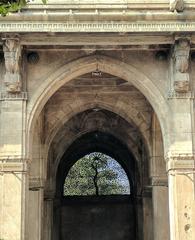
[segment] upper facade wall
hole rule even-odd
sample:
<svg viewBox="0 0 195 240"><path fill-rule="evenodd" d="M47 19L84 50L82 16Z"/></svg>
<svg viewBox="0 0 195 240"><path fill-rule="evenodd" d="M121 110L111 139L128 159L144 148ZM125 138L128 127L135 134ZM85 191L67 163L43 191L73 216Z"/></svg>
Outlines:
<svg viewBox="0 0 195 240"><path fill-rule="evenodd" d="M173 4L173 0L167 1L146 1L140 0L136 1L124 0L111 0L113 1L105 0L97 1L77 0L73 1L69 0L58 0L60 1L49 0L47 5L42 4L40 0L32 2L18 13L9 14L7 17L0 17L0 30L2 33L13 32L153 32L151 33L158 32L193 32L195 29L195 16L194 12L195 8L195 1L183 1L182 7L178 7Z"/></svg>

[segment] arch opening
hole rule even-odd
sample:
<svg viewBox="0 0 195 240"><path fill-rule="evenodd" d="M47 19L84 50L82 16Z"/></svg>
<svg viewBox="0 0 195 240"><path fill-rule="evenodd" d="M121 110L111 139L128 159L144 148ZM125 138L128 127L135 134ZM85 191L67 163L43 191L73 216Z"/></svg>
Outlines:
<svg viewBox="0 0 195 240"><path fill-rule="evenodd" d="M56 190L56 199L60 199L54 207L54 228L56 233L64 239L77 239L79 234L80 239L96 239L100 238L125 239L136 239L136 223L137 219L136 214L136 186L138 179L138 170L136 165L136 161L132 154L126 145L109 133L98 131L92 131L76 139L66 151L60 162L57 173ZM116 182L107 186L110 187L110 192L101 194L96 192L97 188L93 189L92 194L68 194L64 196L64 185L71 169L82 159L87 156L89 162L89 156L96 157L105 156L114 159L120 164L120 168L123 168L126 175L126 185L128 181L128 190L124 194L120 188L120 192L113 194L112 190L116 190ZM85 161L84 167L90 172L89 166ZM72 221L69 219L77 219L77 221L73 220L71 226L66 223ZM109 165L106 170L113 169L113 166ZM82 228L78 227L77 226L78 221ZM77 187L82 187L78 182L77 183ZM89 187L89 183L83 187ZM84 192L85 189L78 189ZM111 226L109 228L105 227L109 225ZM112 159L109 164L113 163ZM90 225L90 229L86 227Z"/></svg>
<svg viewBox="0 0 195 240"><path fill-rule="evenodd" d="M54 239L72 239L68 232L64 232L64 227L63 223L69 221L66 217L71 216L73 212L66 214L67 206L74 205L74 207L84 204L107 203L111 204L114 200L127 206L126 212L131 212L131 216L123 215L128 221L128 233L124 232L123 238L117 237L116 240L123 240L125 235L130 240L133 235L133 240L143 240L143 205L145 200L144 195L148 191L148 201L151 206L152 199L150 186L149 165L149 160L152 155L152 119L154 112L152 108L145 98L134 86L123 80L116 78L112 75L106 74L110 85L105 87L99 84L106 79L98 79L98 84L89 84L83 87L83 83L86 76L83 75L64 85L50 98L40 115L40 127L44 120L44 129L39 130L42 134L42 143L46 145L48 151L45 164L47 171L45 174L46 178L46 184L44 196L47 202L51 195L53 203L51 216L53 216L52 235ZM127 175L130 187L131 194L127 196L103 196L96 196L84 198L72 196L68 196L64 199L64 183L70 170L78 160L88 154L92 154L94 152L100 152L116 159L125 171ZM85 234L84 239L94 239ZM108 92L111 88L115 92ZM70 229L67 225L66 229ZM111 221L112 217L108 219Z"/></svg>
<svg viewBox="0 0 195 240"><path fill-rule="evenodd" d="M125 195L130 194L130 186L128 178L125 172L119 163L114 159L107 155L100 152L95 152L88 154L83 157L76 162L71 168L68 173L65 180L63 192L64 196L85 196L118 195Z"/></svg>

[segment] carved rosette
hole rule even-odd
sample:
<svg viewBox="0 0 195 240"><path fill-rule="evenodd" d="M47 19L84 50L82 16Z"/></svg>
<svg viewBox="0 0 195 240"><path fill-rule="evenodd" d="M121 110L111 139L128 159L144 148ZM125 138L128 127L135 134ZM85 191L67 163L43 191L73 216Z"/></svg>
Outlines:
<svg viewBox="0 0 195 240"><path fill-rule="evenodd" d="M173 83L175 91L181 93L185 93L189 91L190 85L188 69L189 67L189 61L190 45L189 41L186 39L180 39L175 43L173 56L174 64L174 83Z"/></svg>
<svg viewBox="0 0 195 240"><path fill-rule="evenodd" d="M20 44L19 39L15 38L8 38L4 40L3 51L4 49L5 66L6 72L4 77L4 81L7 92L12 93L17 93L21 92L21 83L20 66L19 68L21 53L21 48Z"/></svg>

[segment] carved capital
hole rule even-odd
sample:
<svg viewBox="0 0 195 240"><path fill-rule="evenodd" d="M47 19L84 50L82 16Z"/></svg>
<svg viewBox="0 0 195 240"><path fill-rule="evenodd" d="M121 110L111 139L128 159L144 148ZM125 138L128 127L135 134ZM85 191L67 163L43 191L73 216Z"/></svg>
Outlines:
<svg viewBox="0 0 195 240"><path fill-rule="evenodd" d="M17 157L18 156L11 157L5 156L7 157L1 157L0 160L0 173L7 173L12 172L16 173L21 172L27 172L28 170L28 160L23 158Z"/></svg>
<svg viewBox="0 0 195 240"><path fill-rule="evenodd" d="M182 12L184 9L184 1L182 0L170 0L170 10L173 11Z"/></svg>
<svg viewBox="0 0 195 240"><path fill-rule="evenodd" d="M0 92L0 101L6 101L4 100L15 101L22 100L26 101L28 100L28 96L27 92L14 93L4 92Z"/></svg>
<svg viewBox="0 0 195 240"><path fill-rule="evenodd" d="M42 178L38 177L30 177L29 180L29 190L32 191L38 191L43 188L44 188L44 180Z"/></svg>
<svg viewBox="0 0 195 240"><path fill-rule="evenodd" d="M187 170L193 170L194 172L195 166L195 156L194 154L186 153L171 153L173 154L168 154L166 157L167 167L167 171L174 170L186 171Z"/></svg>
<svg viewBox="0 0 195 240"><path fill-rule="evenodd" d="M20 92L21 90L21 83L20 66L19 68L20 63L21 51L21 47L19 39L14 37L12 37L3 39L4 40L3 49L4 53L5 63L6 72L4 77L4 81L6 88L7 92L14 93Z"/></svg>
<svg viewBox="0 0 195 240"><path fill-rule="evenodd" d="M178 39L175 44L174 46L173 57L173 65L174 65L173 69L174 81L173 85L176 92L185 93L183 92L188 92L190 87L189 75L188 71L189 65L189 59L190 47L190 43L188 39Z"/></svg>
<svg viewBox="0 0 195 240"><path fill-rule="evenodd" d="M168 184L168 180L167 176L154 176L151 178L151 182L152 186L166 186L167 188Z"/></svg>

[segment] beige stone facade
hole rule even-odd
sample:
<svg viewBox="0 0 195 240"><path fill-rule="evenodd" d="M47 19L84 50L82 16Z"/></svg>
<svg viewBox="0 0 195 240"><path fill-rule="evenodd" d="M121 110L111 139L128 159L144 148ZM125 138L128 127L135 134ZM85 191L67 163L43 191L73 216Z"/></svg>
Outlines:
<svg viewBox="0 0 195 240"><path fill-rule="evenodd" d="M59 187L64 180L60 171L64 166L65 156L77 140L90 133L97 132L111 136L125 146L131 154L135 164L135 199L141 199L142 205L136 204L137 231L136 240L195 240L195 234L195 134L195 110L194 106L195 80L195 1L141 0L96 0L49 0L47 5L42 5L40 1L35 1L19 13L0 18L0 222L0 240L56 240L60 239L56 224L56 207L59 203L60 193ZM102 141L98 146L100 150L116 154L117 144L109 138L106 142ZM89 137L89 146L81 142L80 148L91 151L92 141ZM124 166L130 167L129 163L124 161Z"/></svg>

